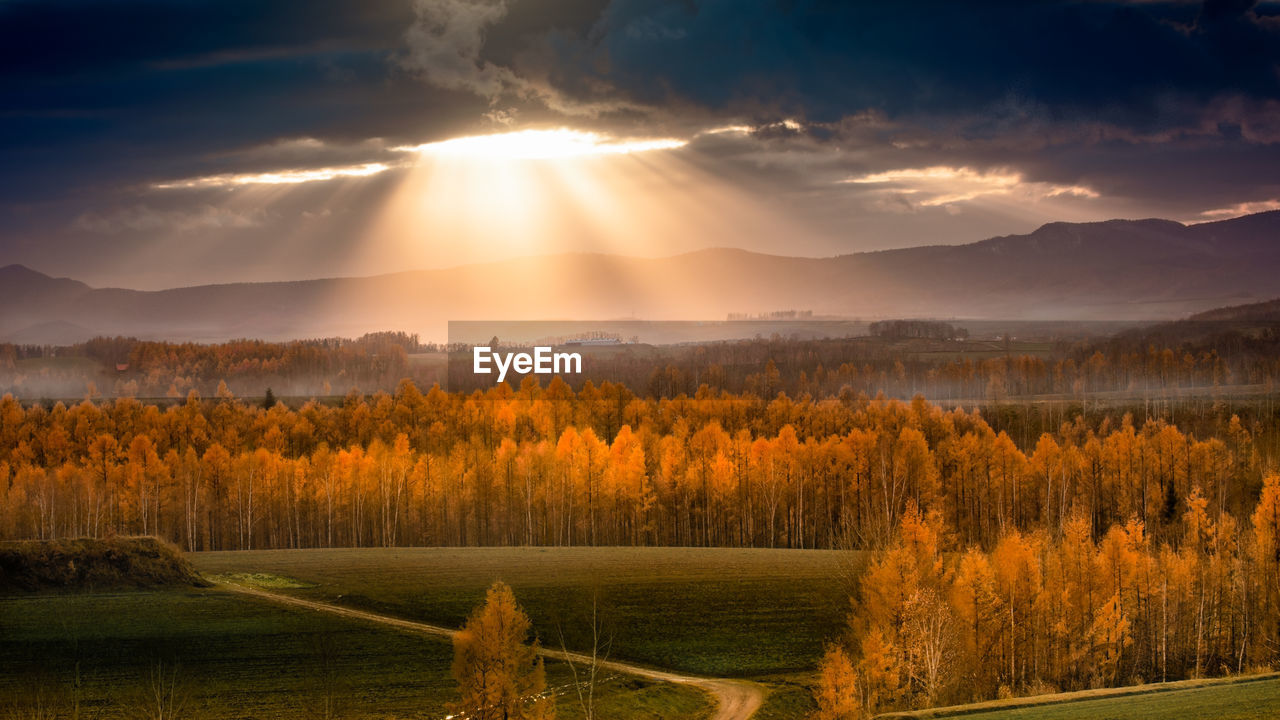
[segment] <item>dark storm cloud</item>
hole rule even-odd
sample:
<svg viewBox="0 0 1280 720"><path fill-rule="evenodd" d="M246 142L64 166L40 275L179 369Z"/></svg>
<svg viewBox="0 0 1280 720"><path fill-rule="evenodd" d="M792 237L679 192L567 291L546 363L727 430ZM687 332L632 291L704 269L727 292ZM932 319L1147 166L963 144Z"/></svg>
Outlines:
<svg viewBox="0 0 1280 720"><path fill-rule="evenodd" d="M850 3L813 0L743 2L739 0L580 0L557 3L493 0L251 2L247 0L107 3L57 1L0 3L0 63L7 92L0 101L0 148L19 169L3 179L6 198L35 196L97 175L175 176L218 171L233 150L306 136L348 144L378 137L409 143L470 127L492 110L517 109L523 118L546 119L536 106L606 115L626 103L610 120L655 123L683 129L721 117L764 123L794 116L812 124L815 133L852 115L877 112L907 135L924 135L927 142L1033 141L1087 127L1124 141L1148 141L1163 132L1205 128L1228 139L1276 141L1275 101L1280 100L1280 22L1275 7L1236 0L1205 3L999 2ZM1233 114L1215 119L1214 101L1239 97Z"/></svg>
<svg viewBox="0 0 1280 720"><path fill-rule="evenodd" d="M286 209L226 208L224 191L155 191L155 183L226 174L399 162L394 146L529 123L567 124L623 134L680 136L693 140L683 155L711 175L772 195L826 224L834 252L1018 231L989 210L968 226L957 207L931 206L896 185L847 182L901 168L964 167L971 194L1017 176L1042 197L1065 197L1083 217L1109 212L1191 218L1201 211L1280 198L1280 2L837 2L830 0L138 0L0 0L0 262L46 258L73 271L93 265L93 253L165 248L159 255L179 263L182 239L196 234L225 249L228 274L241 253L265 246L304 220L316 229L314 272L325 273L325 254L343 248L379 202L373 189L393 187L389 176L344 197L344 221L313 222L329 194L322 187L295 190ZM725 124L750 126L751 132L698 134Z"/></svg>
<svg viewBox="0 0 1280 720"><path fill-rule="evenodd" d="M668 123L725 118L768 126L754 134L759 146L738 146L741 156L758 162L785 156L799 169L804 156L793 143L782 151L768 129L785 117L802 120L805 134L832 147L862 149L835 160L817 147L807 158L819 169L842 164L849 173L940 164L1015 168L1030 180L1083 186L1146 203L1152 210L1191 218L1200 210L1280 196L1280 5L1272 3L965 2L855 3L804 0L748 3L731 0L613 0L589 32L553 32L544 43L553 52L527 55L525 73L544 73L562 94L585 101L614 98L668 111ZM874 119L873 128L849 119Z"/></svg>
<svg viewBox="0 0 1280 720"><path fill-rule="evenodd" d="M388 72L388 60L413 15L405 2L338 3L327 0L285 3L235 2L11 2L0 5L0 74L6 90L0 98L0 149L7 161L0 192L10 202L146 180L218 170L229 152L286 138L315 137L347 144L377 137L405 139L461 127L483 103L465 95L430 90L408 77Z"/></svg>
<svg viewBox="0 0 1280 720"><path fill-rule="evenodd" d="M809 0L754 2L731 0L613 0L591 32L582 37L559 32L550 42L559 50L559 79L567 91L585 92L587 80L596 80L642 103L659 106L676 102L728 112L800 115L816 122L832 122L850 114L876 109L894 118L950 117L1014 103L1040 108L1054 119L1104 120L1146 130L1187 121L1188 104L1232 93L1259 99L1280 99L1280 26L1272 8L1237 2L1212 2L1203 7L1187 3L1031 2L948 2L856 3Z"/></svg>
<svg viewBox="0 0 1280 720"><path fill-rule="evenodd" d="M379 49L387 34L403 28L409 14L402 3L342 3L329 0L314 0L304 3L263 3L241 0L216 2L168 1L98 2L79 0L18 0L4 3L0 9L4 22L0 29L0 59L8 73L34 76L103 75L124 67L143 65L196 65L242 59L294 55L322 48Z"/></svg>

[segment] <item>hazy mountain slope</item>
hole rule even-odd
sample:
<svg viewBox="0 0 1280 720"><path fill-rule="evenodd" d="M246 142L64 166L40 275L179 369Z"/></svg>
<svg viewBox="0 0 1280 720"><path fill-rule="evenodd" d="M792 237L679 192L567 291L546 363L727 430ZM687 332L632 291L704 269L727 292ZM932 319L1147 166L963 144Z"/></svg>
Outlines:
<svg viewBox="0 0 1280 720"><path fill-rule="evenodd" d="M1218 322L1248 324L1253 323L1280 323L1280 298L1256 303L1218 308L1193 315L1187 320L1202 322Z"/></svg>
<svg viewBox="0 0 1280 720"><path fill-rule="evenodd" d="M816 313L868 317L918 316L1047 319L1171 319L1206 309L1280 295L1280 211L1191 226L1164 220L1114 221L1080 224L1050 223L1027 235L1005 236L961 246L931 246L818 259L769 256L724 248L655 259L583 254L547 256L372 277L202 286L152 292L91 288L74 280L50 278L21 266L0 267L0 338L83 339L71 336L84 327L93 333L208 340L242 337L285 338L356 334L375 329L402 329L439 337L449 319L606 319L633 315L653 319L718 319L727 313L809 308Z"/></svg>
<svg viewBox="0 0 1280 720"><path fill-rule="evenodd" d="M1140 354L1148 352L1150 348L1173 348L1180 359L1185 353L1195 357L1211 352L1231 360L1239 361L1245 358L1275 358L1280 350L1280 298L1267 301L1219 308L1195 314L1180 320L1159 323L1124 331L1096 343L1094 348L1111 357L1123 354Z"/></svg>

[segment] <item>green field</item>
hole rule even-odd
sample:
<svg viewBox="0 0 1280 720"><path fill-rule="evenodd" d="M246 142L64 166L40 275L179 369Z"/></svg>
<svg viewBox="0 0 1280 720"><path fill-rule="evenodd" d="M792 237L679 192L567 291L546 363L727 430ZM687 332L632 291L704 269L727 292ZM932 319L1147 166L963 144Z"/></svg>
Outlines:
<svg viewBox="0 0 1280 720"><path fill-rule="evenodd" d="M1208 680L1091 691L953 707L915 713L897 713L885 717L902 718L963 718L967 720L1071 720L1091 718L1114 720L1182 719L1195 720L1268 720L1280 716L1280 676L1273 674L1254 678Z"/></svg>
<svg viewBox="0 0 1280 720"><path fill-rule="evenodd" d="M80 695L80 718L140 718L154 670L163 666L184 706L179 718L321 718L324 697L333 697L337 718L443 718L456 690L450 675L451 645L438 638L416 637L324 614L286 608L215 589L192 589L78 594L44 594L0 597L0 717L28 718L71 717L75 696ZM599 718L704 718L710 708L705 696L695 689L614 676L599 686ZM581 717L568 690L569 674L563 663L548 663L548 685L559 689L560 718ZM77 667L81 690L76 692Z"/></svg>
<svg viewBox="0 0 1280 720"><path fill-rule="evenodd" d="M801 718L812 705L805 684L826 639L840 632L860 554L810 551L586 548L468 548L460 549L360 549L210 553L191 556L199 571L223 581L458 628L495 579L508 581L534 622L534 629L545 646L588 649L593 597L601 617L609 658L685 672L761 678L772 691L757 719ZM122 718L136 716L157 667L172 673L188 718L319 718L322 699L333 694L343 718L443 718L456 691L450 675L451 646L438 638L417 637L362 621L280 605L216 587L83 593L46 593L0 596L0 717L71 717L78 697L81 717ZM599 718L704 718L710 710L707 697L693 688L612 675L600 687L597 709ZM578 718L566 665L548 662L549 686L560 688L560 718Z"/></svg>
<svg viewBox="0 0 1280 720"><path fill-rule="evenodd" d="M259 573L297 580L302 587L269 588L294 595L450 627L459 627L493 581L500 579L511 585L545 645L557 646L562 632L569 649L589 648L589 613L595 596L606 635L612 640L610 657L672 670L726 677L748 677L812 671L825 642L840 632L849 606L851 564L862 560L862 555L827 551L654 548L394 548L199 553L190 557L204 574Z"/></svg>

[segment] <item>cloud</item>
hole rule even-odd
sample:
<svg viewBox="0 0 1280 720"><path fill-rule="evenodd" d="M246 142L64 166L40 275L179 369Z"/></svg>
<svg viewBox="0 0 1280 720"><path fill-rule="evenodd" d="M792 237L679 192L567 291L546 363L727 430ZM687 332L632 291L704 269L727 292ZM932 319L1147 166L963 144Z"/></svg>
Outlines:
<svg viewBox="0 0 1280 720"><path fill-rule="evenodd" d="M1006 168L984 171L966 167L933 166L924 168L904 168L873 173L845 179L841 183L875 186L889 194L899 196L910 196L909 204L922 207L943 206L991 195L1019 195L1034 199L1042 199L1066 196L1097 198L1099 194L1087 187L1058 185L1026 181L1021 173Z"/></svg>
<svg viewBox="0 0 1280 720"><path fill-rule="evenodd" d="M420 74L426 81L443 88L466 91L496 103L503 94L524 89L524 82L508 69L488 62L481 58L486 29L507 14L507 0L416 0L413 4L416 20L406 34L407 54L401 61L402 66Z"/></svg>
<svg viewBox="0 0 1280 720"><path fill-rule="evenodd" d="M1227 207L1213 209L1200 212L1194 220L1208 221L1228 219L1250 214L1280 210L1280 199L1240 203Z"/></svg>
<svg viewBox="0 0 1280 720"><path fill-rule="evenodd" d="M375 161L392 159L394 155L383 138L375 137L352 142L339 142L308 136L276 138L270 141L210 155L209 159L240 166L246 170L259 166L271 168L285 166L333 166L356 165Z"/></svg>
<svg viewBox="0 0 1280 720"><path fill-rule="evenodd" d="M142 204L106 213L91 212L80 215L72 223L73 228L92 233L112 235L127 232L144 232L163 231L180 233L201 230L242 230L259 227L266 221L266 214L263 210L241 211L207 205L186 209L160 210Z"/></svg>
<svg viewBox="0 0 1280 720"><path fill-rule="evenodd" d="M606 83L603 92L591 97L563 92L550 80L550 76L564 76L558 68L537 64L521 69L487 59L486 33L508 16L509 0L414 0L415 21L405 34L406 51L400 59L400 66L436 87L469 93L487 100L491 109L482 116L493 125L512 126L520 114L520 105L531 103L563 115L587 117L624 110L643 113L653 110L620 98ZM511 54L512 48L499 48L497 55Z"/></svg>
<svg viewBox="0 0 1280 720"><path fill-rule="evenodd" d="M1211 3L1203 10L1189 4L1109 2L965 3L931 0L908 3L834 3L821 0L798 0L786 3L743 0L612 0L589 33L555 35L555 86L572 98L585 88L611 87L619 99L650 106L683 106L758 120L793 116L819 122L836 122L848 115L876 109L889 117L935 127L939 119L968 118L968 132L1005 134L1013 124L1103 123L1145 133L1198 122L1203 104L1220 97L1280 98L1280 22L1245 2Z"/></svg>
<svg viewBox="0 0 1280 720"><path fill-rule="evenodd" d="M236 187L250 185L285 185L327 181L342 178L359 178L372 176L390 170L392 165L380 162L371 162L358 165L335 167L288 169L251 173L233 173L187 178L179 180L152 183L151 188L164 190Z"/></svg>
<svg viewBox="0 0 1280 720"><path fill-rule="evenodd" d="M0 0L0 71L10 92L0 98L0 254L12 259L77 258L96 273L106 246L85 233L119 233L111 245L129 244L129 231L173 227L204 230L234 272L265 249L290 243L290 226L339 198L347 210L307 226L330 244L308 246L318 272L334 273L363 219L377 210L412 158L395 149L490 132L565 127L607 138L671 138L689 145L669 157L822 227L835 251L964 240L1033 229L1040 222L1128 217L1214 218L1271 207L1280 193L1280 8L1277 3L1090 0L864 3L817 0L461 0L195 0L179 3L125 0L107 5L83 0ZM227 187L288 183L288 192L253 193L287 205L257 216L210 208L227 201ZM951 175L910 177L902 173L938 168ZM327 259L315 247L341 248Z"/></svg>

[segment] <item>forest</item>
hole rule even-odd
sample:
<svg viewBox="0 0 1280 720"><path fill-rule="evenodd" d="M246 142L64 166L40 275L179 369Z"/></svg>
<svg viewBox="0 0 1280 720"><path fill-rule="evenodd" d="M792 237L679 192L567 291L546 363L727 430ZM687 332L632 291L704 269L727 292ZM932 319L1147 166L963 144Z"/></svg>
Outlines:
<svg viewBox="0 0 1280 720"><path fill-rule="evenodd" d="M1275 467L1276 438L1265 418L1216 417L1197 436L1163 420L1106 416L1093 427L1079 415L1020 447L1007 431L994 429L979 411L943 410L919 397L908 403L856 395L819 399L707 393L652 400L611 384L574 391L555 379L544 388L531 381L466 396L402 383L395 394L351 395L339 406L309 402L294 410L281 403L266 408L225 395L162 407L131 400L26 406L7 395L0 403L0 531L9 539L137 533L162 535L191 550L342 546L509 544L572 545L629 544L873 549L887 544L909 502L940 514L956 545L992 547L1007 531L1061 530L1074 513L1084 517L1094 538L1135 517L1160 542L1182 536L1182 516L1194 492L1206 498L1208 516L1246 518L1261 491L1264 469Z"/></svg>

